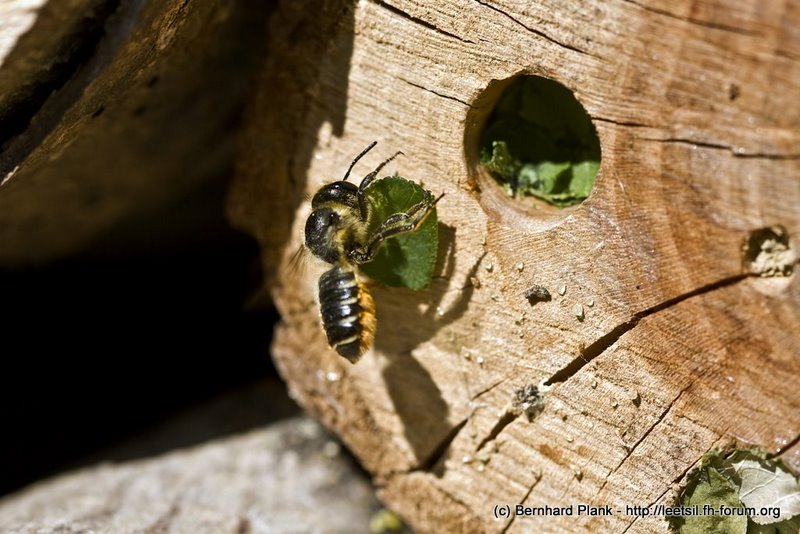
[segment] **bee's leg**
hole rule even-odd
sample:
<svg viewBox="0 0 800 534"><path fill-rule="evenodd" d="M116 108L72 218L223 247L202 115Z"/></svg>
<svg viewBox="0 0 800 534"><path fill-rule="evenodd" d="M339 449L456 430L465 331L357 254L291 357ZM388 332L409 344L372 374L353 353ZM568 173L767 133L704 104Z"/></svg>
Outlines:
<svg viewBox="0 0 800 534"><path fill-rule="evenodd" d="M406 217L399 218L394 221L394 226L388 227L384 224L372 235L368 244L362 249L353 250L352 259L358 263L365 263L371 261L374 257L383 241L388 238L399 234L415 230L418 226L417 222L411 221ZM405 213L396 215L405 216Z"/></svg>
<svg viewBox="0 0 800 534"><path fill-rule="evenodd" d="M361 220L366 221L368 216L369 210L368 204L365 197L364 192L369 185L376 177L382 168L398 156L403 155L403 151L399 151L384 161L374 170L363 178L358 189L358 200Z"/></svg>
<svg viewBox="0 0 800 534"><path fill-rule="evenodd" d="M370 238L368 243L363 249L359 249L352 252L351 258L358 263L365 263L371 261L375 255L381 243L388 238L403 233L417 230L427 218L440 198L441 196L432 201L428 198L414 205L407 211L394 214L386 219Z"/></svg>

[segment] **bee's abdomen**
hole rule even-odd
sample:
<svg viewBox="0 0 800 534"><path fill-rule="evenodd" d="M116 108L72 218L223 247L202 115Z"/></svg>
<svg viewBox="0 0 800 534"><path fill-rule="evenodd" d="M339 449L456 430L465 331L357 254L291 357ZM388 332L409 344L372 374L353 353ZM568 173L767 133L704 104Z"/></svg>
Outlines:
<svg viewBox="0 0 800 534"><path fill-rule="evenodd" d="M371 345L374 337L375 325L374 304L370 295L364 286L357 281L354 272L337 266L323 274L319 281L319 297L322 320L329 344L333 348L341 355L354 363Z"/></svg>

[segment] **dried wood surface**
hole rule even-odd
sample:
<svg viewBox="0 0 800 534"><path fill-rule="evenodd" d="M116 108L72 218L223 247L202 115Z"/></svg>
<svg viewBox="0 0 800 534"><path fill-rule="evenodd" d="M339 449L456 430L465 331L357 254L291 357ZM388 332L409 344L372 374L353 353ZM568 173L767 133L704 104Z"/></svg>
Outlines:
<svg viewBox="0 0 800 534"><path fill-rule="evenodd" d="M347 443L375 478L383 498L421 531L665 531L664 520L616 514L612 517L494 519L493 505L559 506L588 503L615 507L667 503L687 473L709 449L733 443L761 446L800 467L800 357L800 284L795 276L765 281L743 271L742 244L752 230L780 223L795 238L800 231L800 103L800 13L795 4L776 1L466 1L365 1L352 4L332 1L284 2L272 21L269 47L277 52L264 62L242 140L239 176L228 203L232 220L261 241L274 299L283 316L273 354L295 397ZM379 324L375 348L354 367L326 347L312 291L320 270L309 269L299 282L286 275L283 266L300 243L310 195L323 183L340 177L354 155L376 138L380 143L358 168L362 174L397 149L406 153L387 168L446 195L439 207L441 250L437 275L427 292L374 287ZM576 208L557 213L530 209L511 201L476 168L477 134L505 79L522 72L557 80L572 90L591 116L602 145L602 164L592 196ZM518 387L548 383L544 411L532 420L506 415ZM531 307L522 295L533 283L547 286L554 300ZM576 303L585 307L583 322L572 313Z"/></svg>
<svg viewBox="0 0 800 534"><path fill-rule="evenodd" d="M251 66L261 51L253 39L262 33L270 3L219 1L192 4L183 1L153 2L105 0L54 0L46 2L17 1L0 3L0 32L3 36L0 69L0 268L19 268L71 256L91 246L112 230L128 226L134 243L157 241L165 226L154 214L179 211L185 199L231 171L234 152L233 124L239 113Z"/></svg>

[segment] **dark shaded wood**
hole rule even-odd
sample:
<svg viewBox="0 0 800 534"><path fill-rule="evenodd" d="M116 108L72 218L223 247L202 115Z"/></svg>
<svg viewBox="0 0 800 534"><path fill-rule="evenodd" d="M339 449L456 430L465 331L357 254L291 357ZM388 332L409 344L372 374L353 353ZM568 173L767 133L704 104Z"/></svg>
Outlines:
<svg viewBox="0 0 800 534"><path fill-rule="evenodd" d="M162 225L151 217L232 172L236 124L253 65L264 51L257 40L264 30L271 3L220 1L193 4L184 1L152 2L101 0L78 0L71 2L50 1L43 6L31 28L18 39L0 66L0 237L0 268L18 268L69 256L89 247L112 229L135 222L145 241L157 241Z"/></svg>

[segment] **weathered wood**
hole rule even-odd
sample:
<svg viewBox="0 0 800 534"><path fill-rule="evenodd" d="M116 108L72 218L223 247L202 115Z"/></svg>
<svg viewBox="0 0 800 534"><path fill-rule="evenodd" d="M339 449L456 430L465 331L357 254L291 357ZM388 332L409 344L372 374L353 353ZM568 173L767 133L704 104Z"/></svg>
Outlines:
<svg viewBox="0 0 800 534"><path fill-rule="evenodd" d="M772 282L743 275L742 244L752 230L780 223L795 239L800 229L800 106L797 101L800 72L800 10L780 1L473 2L450 0L433 4L418 1L334 2L285 3L273 21L270 47L279 51L264 65L244 138L239 180L229 200L232 218L262 241L266 266L278 281L271 290L283 317L273 354L296 399L343 438L374 476L384 499L421 531L526 531L545 525L548 531L664 531L666 522L624 515L625 506L665 502L706 450L729 443L760 445L776 454L795 447L800 433L800 285L796 275ZM326 347L313 297L314 269L298 283L280 269L300 243L310 195L324 182L340 177L352 157L375 138L380 143L359 168L364 171L398 149L407 154L388 168L446 195L438 208L443 238L437 276L427 292L375 287L379 323L375 349L354 367ZM602 145L602 165L592 196L580 206L555 214L516 205L476 168L477 135L505 79L522 72L557 80L572 90L592 118ZM494 504L527 505L609 504L623 511L610 518L494 519ZM506 415L516 388L549 382L544 411L532 421ZM522 294L534 283L548 287L554 299L531 308ZM585 307L583 322L571 312L576 303Z"/></svg>
<svg viewBox="0 0 800 534"><path fill-rule="evenodd" d="M45 2L29 29L22 34L9 25L17 40L4 52L0 73L0 268L16 268L69 256L90 246L113 228L137 226L131 234L147 235L142 241L157 239L164 225L152 216L231 172L234 152L233 125L240 111L251 68L261 49L255 43L266 22L269 3L222 1L191 3L179 0L164 2L134 2L110 0L74 0ZM0 6L0 16L20 8L16 3Z"/></svg>

